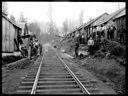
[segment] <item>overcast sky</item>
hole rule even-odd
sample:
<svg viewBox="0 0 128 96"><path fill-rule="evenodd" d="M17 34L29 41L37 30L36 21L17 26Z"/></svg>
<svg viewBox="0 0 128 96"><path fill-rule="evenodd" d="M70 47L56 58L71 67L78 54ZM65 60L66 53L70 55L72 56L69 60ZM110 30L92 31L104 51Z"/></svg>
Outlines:
<svg viewBox="0 0 128 96"><path fill-rule="evenodd" d="M76 20L79 18L80 11L83 10L84 14L84 18L83 18L84 23L90 20L88 19L90 18L94 18L106 12L109 14L117 10L126 6L125 3L126 2L52 2L52 15L53 21L57 23L58 26L61 26L63 21L67 18L69 19ZM21 12L28 18L28 21L31 21L36 20L41 22L45 21L44 22L49 20L48 14L49 2L8 2L8 10L9 14L13 14L16 19L20 18L19 17Z"/></svg>

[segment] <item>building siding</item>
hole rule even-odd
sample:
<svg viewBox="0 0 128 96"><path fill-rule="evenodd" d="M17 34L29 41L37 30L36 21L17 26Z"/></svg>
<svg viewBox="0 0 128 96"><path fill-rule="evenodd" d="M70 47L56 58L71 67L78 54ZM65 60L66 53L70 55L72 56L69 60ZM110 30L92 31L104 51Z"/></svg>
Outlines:
<svg viewBox="0 0 128 96"><path fill-rule="evenodd" d="M126 17L124 16L119 18L118 18L114 20L115 26L116 24L116 30L117 28L115 36L115 37L117 41L119 37L119 33L118 32L122 24L126 30ZM126 39L126 38L125 37L125 39Z"/></svg>
<svg viewBox="0 0 128 96"><path fill-rule="evenodd" d="M16 34L16 39L17 37L16 33L19 32L15 30L19 29L14 25L7 19L3 16L2 19L2 52L13 52L18 49L16 48L18 47L15 47L14 37Z"/></svg>

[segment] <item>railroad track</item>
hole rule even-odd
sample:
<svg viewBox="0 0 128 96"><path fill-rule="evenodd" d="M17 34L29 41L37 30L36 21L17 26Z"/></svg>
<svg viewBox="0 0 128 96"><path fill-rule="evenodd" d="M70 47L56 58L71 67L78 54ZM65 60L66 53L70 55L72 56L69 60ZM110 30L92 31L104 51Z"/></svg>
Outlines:
<svg viewBox="0 0 128 96"><path fill-rule="evenodd" d="M18 94L98 94L96 93L100 94L99 90L96 88L94 88L93 84L90 83L87 79L82 77L81 74L74 74L61 58L57 55L59 54L53 55L48 55L48 52L45 51L42 57L40 57L38 61L42 61L41 62L35 66L34 67L23 80L20 85L17 91ZM53 61L56 61L56 63L53 63ZM47 59L44 58L46 57Z"/></svg>

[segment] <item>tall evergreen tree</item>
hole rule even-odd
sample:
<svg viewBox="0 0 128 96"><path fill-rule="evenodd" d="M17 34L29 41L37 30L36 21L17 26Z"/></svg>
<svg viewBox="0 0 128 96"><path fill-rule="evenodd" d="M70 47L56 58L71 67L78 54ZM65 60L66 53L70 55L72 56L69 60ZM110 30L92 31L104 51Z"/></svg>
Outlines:
<svg viewBox="0 0 128 96"><path fill-rule="evenodd" d="M11 20L15 23L16 23L15 17L11 14L10 17Z"/></svg>
<svg viewBox="0 0 128 96"><path fill-rule="evenodd" d="M21 12L20 15L20 17L18 21L21 22L27 23L27 17L26 19L23 13L24 12Z"/></svg>
<svg viewBox="0 0 128 96"><path fill-rule="evenodd" d="M7 2L2 2L2 12L3 12L8 15L8 7Z"/></svg>
<svg viewBox="0 0 128 96"><path fill-rule="evenodd" d="M83 25L83 13L84 15L83 10L80 11L79 20L79 24L82 25Z"/></svg>

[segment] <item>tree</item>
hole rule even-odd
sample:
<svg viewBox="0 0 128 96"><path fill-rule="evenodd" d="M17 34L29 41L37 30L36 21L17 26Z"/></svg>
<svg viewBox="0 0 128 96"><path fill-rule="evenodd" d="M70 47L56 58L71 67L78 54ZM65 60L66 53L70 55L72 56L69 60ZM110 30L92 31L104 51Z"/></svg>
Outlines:
<svg viewBox="0 0 128 96"><path fill-rule="evenodd" d="M63 23L63 35L66 36L68 31L68 20L66 19Z"/></svg>
<svg viewBox="0 0 128 96"><path fill-rule="evenodd" d="M20 17L18 21L23 22L27 23L25 22L27 22L27 17L26 19L23 13L24 12L21 12L20 15Z"/></svg>
<svg viewBox="0 0 128 96"><path fill-rule="evenodd" d="M89 21L93 20L92 16L91 18L90 16Z"/></svg>
<svg viewBox="0 0 128 96"><path fill-rule="evenodd" d="M79 17L79 24L82 25L83 25L83 10L81 10Z"/></svg>
<svg viewBox="0 0 128 96"><path fill-rule="evenodd" d="M39 26L37 22L33 22L28 25L28 30L32 32L33 32L33 35L34 33L39 40L40 38L40 31L41 31Z"/></svg>
<svg viewBox="0 0 128 96"><path fill-rule="evenodd" d="M48 31L49 33L53 33L53 26L52 13L52 3L50 1L48 11L49 23L49 27Z"/></svg>
<svg viewBox="0 0 128 96"><path fill-rule="evenodd" d="M11 14L10 18L15 24L16 22L15 17L12 15Z"/></svg>
<svg viewBox="0 0 128 96"><path fill-rule="evenodd" d="M8 14L8 7L7 2L2 2L2 12L5 12L3 13Z"/></svg>
<svg viewBox="0 0 128 96"><path fill-rule="evenodd" d="M78 25L79 27L79 23L78 20L69 20L69 25L68 29L70 32L77 28Z"/></svg>
<svg viewBox="0 0 128 96"><path fill-rule="evenodd" d="M55 22L53 22L53 31L54 35L58 35L59 34L58 31L59 31L57 26Z"/></svg>

